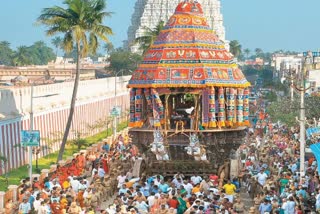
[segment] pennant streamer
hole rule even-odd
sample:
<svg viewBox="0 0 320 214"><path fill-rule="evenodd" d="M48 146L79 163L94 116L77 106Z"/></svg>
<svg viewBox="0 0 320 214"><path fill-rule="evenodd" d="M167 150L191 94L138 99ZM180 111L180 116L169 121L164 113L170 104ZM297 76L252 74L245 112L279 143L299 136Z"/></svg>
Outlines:
<svg viewBox="0 0 320 214"><path fill-rule="evenodd" d="M216 121L215 103L215 89L214 87L210 87L210 89L208 89L208 93L209 109L208 116L209 120L209 124L208 127L211 128L215 128L217 126Z"/></svg>
<svg viewBox="0 0 320 214"><path fill-rule="evenodd" d="M224 90L221 86L221 88L219 88L218 93L218 126L220 127L224 127L225 125L225 101L224 94Z"/></svg>
<svg viewBox="0 0 320 214"><path fill-rule="evenodd" d="M154 126L159 127L161 123L162 125L164 122L164 108L161 100L159 96L157 91L155 89L151 89L152 100L153 104L153 110L154 122Z"/></svg>
<svg viewBox="0 0 320 214"><path fill-rule="evenodd" d="M244 125L248 126L250 125L249 116L249 89L244 89L244 96L243 109L244 107L243 113Z"/></svg>
<svg viewBox="0 0 320 214"><path fill-rule="evenodd" d="M207 89L204 89L202 92L202 126L204 127L208 127L209 119L209 94Z"/></svg>
<svg viewBox="0 0 320 214"><path fill-rule="evenodd" d="M244 95L244 89L238 89L238 92L236 98L237 96L236 109L236 121L238 126L242 126L244 121L243 115L243 111Z"/></svg>
<svg viewBox="0 0 320 214"><path fill-rule="evenodd" d="M233 126L234 121L235 117L235 89L231 88L226 88L227 107L227 118L226 125L229 126Z"/></svg>
<svg viewBox="0 0 320 214"><path fill-rule="evenodd" d="M136 89L135 104L135 127L141 127L143 125L142 116L142 89Z"/></svg>
<svg viewBox="0 0 320 214"><path fill-rule="evenodd" d="M144 93L147 103L147 114L152 113L153 113L153 108L152 99L150 93L150 89L144 89Z"/></svg>
<svg viewBox="0 0 320 214"><path fill-rule="evenodd" d="M130 118L129 127L134 127L135 125L135 97L136 89L134 88L133 87L130 91Z"/></svg>

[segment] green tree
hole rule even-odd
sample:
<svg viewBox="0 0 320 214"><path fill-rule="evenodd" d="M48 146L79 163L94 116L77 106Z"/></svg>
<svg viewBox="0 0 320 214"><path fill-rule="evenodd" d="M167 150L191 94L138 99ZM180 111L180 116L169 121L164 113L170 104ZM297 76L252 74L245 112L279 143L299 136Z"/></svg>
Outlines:
<svg viewBox="0 0 320 214"><path fill-rule="evenodd" d="M142 51L143 55L147 52L158 36L165 25L164 21L160 20L156 27L152 29L148 27L144 27L144 35L135 39L135 43L140 45L140 50Z"/></svg>
<svg viewBox="0 0 320 214"><path fill-rule="evenodd" d="M26 46L22 46L18 47L13 57L13 61L16 66L35 65L44 65L48 64L48 62L53 60L55 57L53 50L49 47L42 41L37 41L32 45L28 47Z"/></svg>
<svg viewBox="0 0 320 214"><path fill-rule="evenodd" d="M58 55L58 50L62 47L62 43L63 41L61 37L57 36L58 37L54 37L51 41L51 42L54 46L56 48L56 52L55 52L56 54L56 58Z"/></svg>
<svg viewBox="0 0 320 214"><path fill-rule="evenodd" d="M249 59L250 51L251 53L250 49L247 48L243 50L244 54L246 55L246 59Z"/></svg>
<svg viewBox="0 0 320 214"><path fill-rule="evenodd" d="M128 51L126 51L122 49L118 49L114 51L110 54L109 62L110 60L110 66L107 68L113 71L113 73L114 75L114 72L118 72L122 70L123 70L124 73L122 74L125 75L130 74L130 71L132 71L136 70L137 66L142 59L142 57L138 54L132 53Z"/></svg>
<svg viewBox="0 0 320 214"><path fill-rule="evenodd" d="M41 14L38 18L38 22L48 27L47 35L51 36L62 33L63 35L63 49L67 52L73 51L72 50L75 45L77 49L76 69L76 73L69 114L57 161L61 160L64 152L65 147L68 137L72 121L77 93L80 77L80 61L81 57L87 56L88 53L96 53L99 43L98 38L108 43L108 35L112 34L111 28L103 25L104 18L109 16L112 14L104 11L106 8L106 4L104 0L64 0L64 4L66 8L55 6L43 9Z"/></svg>
<svg viewBox="0 0 320 214"><path fill-rule="evenodd" d="M103 47L107 54L110 54L113 50L114 52L114 47L112 43L109 42L105 44L104 47Z"/></svg>
<svg viewBox="0 0 320 214"><path fill-rule="evenodd" d="M293 126L298 124L296 123L298 123L295 118L299 116L300 104L299 99L295 99L294 101L291 101L290 98L283 98L277 102L273 102L267 109L268 114L269 114L274 122L278 121L278 120L289 126ZM320 105L320 97L314 96L310 96L312 97L306 97L305 99L306 113L306 117L308 120L314 118L320 118L320 108L317 107Z"/></svg>
<svg viewBox="0 0 320 214"><path fill-rule="evenodd" d="M13 60L15 65L18 66L23 66L32 64L32 58L30 57L32 54L27 46L19 46L16 51L14 55L14 59Z"/></svg>
<svg viewBox="0 0 320 214"><path fill-rule="evenodd" d="M229 44L230 48L230 51L236 59L237 58L241 55L241 46L237 40L232 40Z"/></svg>
<svg viewBox="0 0 320 214"><path fill-rule="evenodd" d="M261 57L261 55L263 52L264 51L260 48L256 48L255 51L256 57Z"/></svg>
<svg viewBox="0 0 320 214"><path fill-rule="evenodd" d="M1 41L0 44L0 66L1 64L4 65L12 65L13 63L12 56L13 58L14 52L10 47L10 43L7 41Z"/></svg>
<svg viewBox="0 0 320 214"><path fill-rule="evenodd" d="M31 64L36 65L45 65L49 62L55 59L55 55L52 48L48 47L43 41L36 41L32 46L28 47L30 55L29 56L31 59Z"/></svg>

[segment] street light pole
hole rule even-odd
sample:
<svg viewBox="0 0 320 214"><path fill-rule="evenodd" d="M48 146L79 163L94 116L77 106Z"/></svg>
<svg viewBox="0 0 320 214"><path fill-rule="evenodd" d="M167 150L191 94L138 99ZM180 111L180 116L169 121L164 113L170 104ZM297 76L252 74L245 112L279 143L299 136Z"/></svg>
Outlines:
<svg viewBox="0 0 320 214"><path fill-rule="evenodd" d="M31 102L30 111L30 131L33 131L33 122L34 118L33 107L33 99L34 87L34 83L32 83L31 86L31 97L30 104ZM30 182L32 185L32 148L33 147L29 146L29 172Z"/></svg>
<svg viewBox="0 0 320 214"><path fill-rule="evenodd" d="M115 90L114 94L115 96L115 108L117 108L117 78L118 72L115 72L115 81L114 83L115 87L114 91ZM114 121L113 136L114 140L116 139L117 129L117 116L114 116Z"/></svg>

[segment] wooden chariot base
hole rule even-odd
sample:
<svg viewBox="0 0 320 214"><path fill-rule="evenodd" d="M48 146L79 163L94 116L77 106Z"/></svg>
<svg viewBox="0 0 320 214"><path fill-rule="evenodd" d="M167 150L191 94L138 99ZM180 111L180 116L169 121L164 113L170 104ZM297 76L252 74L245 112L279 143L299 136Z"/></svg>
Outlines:
<svg viewBox="0 0 320 214"><path fill-rule="evenodd" d="M170 159L169 161L160 161L156 160L155 155L150 151L150 146L153 142L153 129L134 128L130 129L129 134L133 142L139 149L140 153L144 154L147 158L146 163L146 172L154 174L161 174L171 176L179 172L189 176L194 173L204 175L206 174L219 173L219 168L229 161L232 156L234 156L236 151L245 140L246 134L245 127L240 127L236 128L225 129L203 130L198 131L192 130L184 130L180 132L172 129L163 134L166 148L167 148ZM200 143L206 150L207 161L196 161L193 156L188 155L185 147L189 146L190 141L189 136L193 133L198 133Z"/></svg>

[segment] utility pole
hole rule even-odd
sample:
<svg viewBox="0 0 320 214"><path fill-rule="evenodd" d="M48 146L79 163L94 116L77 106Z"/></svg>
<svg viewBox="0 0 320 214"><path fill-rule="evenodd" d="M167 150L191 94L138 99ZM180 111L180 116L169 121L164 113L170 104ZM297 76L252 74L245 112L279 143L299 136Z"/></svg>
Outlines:
<svg viewBox="0 0 320 214"><path fill-rule="evenodd" d="M313 53L309 51L310 52L304 52L304 54L303 69L301 69L299 65L298 68L298 73L300 82L300 86L296 87L295 86L296 90L300 92L300 116L298 122L299 120L300 130L300 140L299 138L300 144L300 180L305 174L305 159L306 131L305 126L306 122L305 111L305 93L310 89L305 87L306 75L308 70L310 69L309 66L313 64Z"/></svg>
<svg viewBox="0 0 320 214"><path fill-rule="evenodd" d="M297 77L293 75L296 74L296 69L292 69L291 64L286 63L285 66L286 67L285 72L286 75L285 76L286 79L290 80L290 99L292 103L294 100L294 80L298 79L297 78Z"/></svg>
<svg viewBox="0 0 320 214"><path fill-rule="evenodd" d="M305 84L305 80L306 66L304 63L303 68L302 72L300 69L301 74L300 87L299 92L300 90L300 121L299 119L300 125L300 179L305 173L305 143L306 145L305 138L305 131L306 133L305 126Z"/></svg>

